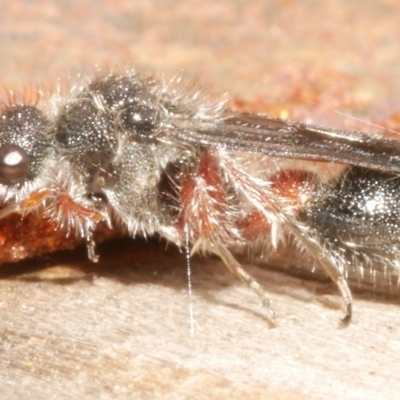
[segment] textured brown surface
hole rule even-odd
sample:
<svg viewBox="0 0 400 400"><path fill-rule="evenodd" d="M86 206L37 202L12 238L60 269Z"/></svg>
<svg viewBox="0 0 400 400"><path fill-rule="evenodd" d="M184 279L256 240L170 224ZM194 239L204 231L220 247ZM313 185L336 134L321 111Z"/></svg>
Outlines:
<svg viewBox="0 0 400 400"><path fill-rule="evenodd" d="M299 280L272 270L249 269L265 286L279 315L277 326L270 326L257 297L230 275L218 260L193 260L193 304L196 334L190 335L190 319L184 257L175 250L157 242L147 244L140 241L111 242L102 247L100 266L87 263L85 250L60 254L1 268L5 279L0 281L0 375L1 397L7 399L54 397L58 399L187 398L366 399L387 398L400 390L398 360L400 348L398 323L399 309L396 297L389 301L369 293L357 297L354 321L347 329L338 329L341 302L331 284ZM111 66L117 64L148 65L171 72L183 70L199 76L218 93L229 92L237 106L299 118L309 118L329 125L373 129L365 123L371 121L397 128L399 119L399 10L396 1L260 1L149 1L135 4L131 0L109 1L52 2L44 1L12 2L0 6L0 79L5 86L20 89L38 81L51 85L61 73L88 70L96 63ZM43 273L12 277L15 273L50 266ZM338 114L335 110L363 118L365 122L360 123Z"/></svg>
<svg viewBox="0 0 400 400"><path fill-rule="evenodd" d="M37 257L41 255L59 250L73 249L79 246L85 245L85 241L74 235L67 235L55 224L44 218L38 213L32 213L23 217L17 214L13 214L6 218L0 221L0 245L3 247L0 255L0 264L15 262L29 258ZM121 232L112 231L101 225L97 230L94 236L97 243L101 242L107 239L123 236Z"/></svg>

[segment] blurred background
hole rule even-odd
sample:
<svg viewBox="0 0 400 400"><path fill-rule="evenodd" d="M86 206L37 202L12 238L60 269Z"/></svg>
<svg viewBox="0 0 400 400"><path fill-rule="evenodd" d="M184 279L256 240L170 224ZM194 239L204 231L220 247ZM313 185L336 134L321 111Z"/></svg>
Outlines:
<svg viewBox="0 0 400 400"><path fill-rule="evenodd" d="M195 313L195 336L190 336L187 281L183 255L171 249L165 253L165 244L128 241L101 249L103 272L95 273L81 250L70 256L44 257L40 262L51 269L42 276L0 280L0 383L2 398L113 399L185 399L227 398L276 399L346 399L387 398L400 390L397 356L400 352L399 305L369 293L356 299L354 322L346 329L337 329L342 303L331 283L305 282L277 272L246 266L265 286L279 315L277 326L271 326L256 296L228 273L218 260L193 260L193 297L190 301ZM53 86L60 76L90 72L96 66L136 66L197 77L209 88L212 96L229 95L231 106L333 126L364 130L377 130L370 123L397 130L400 120L400 82L398 78L400 62L400 7L394 0L274 0L150 0L68 1L30 0L4 1L0 2L0 83L4 88L20 90L34 86Z"/></svg>
<svg viewBox="0 0 400 400"><path fill-rule="evenodd" d="M1 53L0 80L6 87L17 88L37 82L51 84L61 75L92 70L95 65L112 67L121 65L147 67L160 71L193 75L214 88L216 94L229 93L232 98L261 103L258 107L276 113L282 111L275 106L292 107L290 117L301 118L307 108L307 118L318 114L319 107L329 111L327 119L342 121L342 116L336 118L332 110L377 118L386 119L396 108L400 85L398 77L399 53L399 12L394 1L357 0L350 2L333 0L317 1L274 0L228 1L202 1L154 0L143 2L127 0L107 1L69 1L25 0L0 4L0 49Z"/></svg>

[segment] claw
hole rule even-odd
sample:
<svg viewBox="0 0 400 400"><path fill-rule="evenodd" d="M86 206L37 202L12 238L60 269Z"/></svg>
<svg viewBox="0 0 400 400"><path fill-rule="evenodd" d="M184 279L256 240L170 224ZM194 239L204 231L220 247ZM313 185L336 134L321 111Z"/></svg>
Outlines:
<svg viewBox="0 0 400 400"><path fill-rule="evenodd" d="M100 255L96 254L96 244L92 236L92 233L90 233L86 239L87 251L88 257L91 262L96 263L99 261L99 256Z"/></svg>

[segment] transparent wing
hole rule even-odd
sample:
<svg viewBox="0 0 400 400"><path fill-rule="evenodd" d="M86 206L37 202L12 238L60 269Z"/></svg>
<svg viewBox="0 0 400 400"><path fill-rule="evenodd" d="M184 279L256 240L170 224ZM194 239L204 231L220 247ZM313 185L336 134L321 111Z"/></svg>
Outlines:
<svg viewBox="0 0 400 400"><path fill-rule="evenodd" d="M231 150L264 153L268 155L281 157L335 162L366 167L372 169L396 173L400 173L400 134L399 139L387 137L382 134L367 134L358 132L339 130L283 120L271 117L246 113L240 113L233 116L215 122L209 121L188 120L174 121L175 130L174 135L181 141L199 145L209 146Z"/></svg>

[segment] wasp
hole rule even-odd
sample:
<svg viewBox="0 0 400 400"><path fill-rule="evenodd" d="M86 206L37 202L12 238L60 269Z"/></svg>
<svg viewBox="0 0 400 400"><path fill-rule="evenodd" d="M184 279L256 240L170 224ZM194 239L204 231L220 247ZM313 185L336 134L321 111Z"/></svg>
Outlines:
<svg viewBox="0 0 400 400"><path fill-rule="evenodd" d="M399 273L400 263L400 142L396 137L333 129L243 112L228 111L224 101L209 101L203 92L177 78L167 79L131 70L121 72L100 73L90 80L82 80L70 87L66 95L57 94L31 104L13 99L2 106L0 121L0 198L5 205L0 211L0 219L16 212L24 216L32 212L39 212L52 221L67 235L74 234L87 240L89 259L97 261L92 234L100 223L118 227L133 236L159 236L179 247L190 246L191 253L199 252L217 255L228 268L259 295L273 318L275 313L262 286L243 269L234 254L247 248L267 257L290 240L300 252L307 253L315 266L321 267L338 287L345 305L344 323L351 320L353 301L346 277L349 270L359 268ZM334 174L318 174L314 167L316 163L324 170Z"/></svg>

